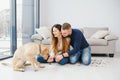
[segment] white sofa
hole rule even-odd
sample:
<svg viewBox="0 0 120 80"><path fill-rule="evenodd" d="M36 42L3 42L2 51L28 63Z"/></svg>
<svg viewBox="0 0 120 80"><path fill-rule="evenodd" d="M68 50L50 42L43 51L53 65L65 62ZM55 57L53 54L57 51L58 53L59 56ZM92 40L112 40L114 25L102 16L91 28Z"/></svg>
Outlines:
<svg viewBox="0 0 120 80"><path fill-rule="evenodd" d="M107 54L111 57L113 57L115 52L116 40L118 40L118 37L110 33L109 30L107 27L98 28L96 27L86 27L82 28L79 28L86 38L86 39L90 45L91 47L91 53L94 54ZM50 44L51 29L52 28L46 27L42 27L39 29L37 29L37 34L32 35L32 37L31 37L35 42L44 44L49 46ZM91 36L92 36L98 31L100 30L104 30L109 32L109 33L104 36L105 37L99 39L95 38L91 38Z"/></svg>

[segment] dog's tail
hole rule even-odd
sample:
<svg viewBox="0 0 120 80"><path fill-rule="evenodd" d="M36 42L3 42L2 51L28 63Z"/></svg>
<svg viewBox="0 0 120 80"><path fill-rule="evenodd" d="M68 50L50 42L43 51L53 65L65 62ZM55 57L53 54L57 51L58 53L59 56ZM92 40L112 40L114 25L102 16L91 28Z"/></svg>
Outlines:
<svg viewBox="0 0 120 80"><path fill-rule="evenodd" d="M6 63L1 63L2 65L7 66L12 66L12 64ZM30 66L31 64L30 63L26 63L25 66Z"/></svg>
<svg viewBox="0 0 120 80"><path fill-rule="evenodd" d="M12 64L6 63L5 63L0 63L5 66L10 66L11 68Z"/></svg>

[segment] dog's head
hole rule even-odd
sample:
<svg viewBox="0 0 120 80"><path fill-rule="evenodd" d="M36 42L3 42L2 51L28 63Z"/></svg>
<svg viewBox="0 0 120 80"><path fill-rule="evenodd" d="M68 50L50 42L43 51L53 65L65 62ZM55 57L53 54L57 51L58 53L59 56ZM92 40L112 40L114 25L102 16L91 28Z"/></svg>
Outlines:
<svg viewBox="0 0 120 80"><path fill-rule="evenodd" d="M41 45L41 53L42 57L46 60L47 59L49 54L49 50L47 46L43 45Z"/></svg>

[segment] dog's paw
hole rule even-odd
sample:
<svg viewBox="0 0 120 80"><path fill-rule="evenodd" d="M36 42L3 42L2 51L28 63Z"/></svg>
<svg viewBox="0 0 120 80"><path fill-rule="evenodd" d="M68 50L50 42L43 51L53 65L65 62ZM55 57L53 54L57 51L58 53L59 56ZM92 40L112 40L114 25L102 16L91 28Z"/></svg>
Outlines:
<svg viewBox="0 0 120 80"><path fill-rule="evenodd" d="M19 69L13 69L16 71L25 72L25 69L21 68Z"/></svg>
<svg viewBox="0 0 120 80"><path fill-rule="evenodd" d="M46 67L42 65L38 66L41 68L45 68Z"/></svg>
<svg viewBox="0 0 120 80"><path fill-rule="evenodd" d="M24 68L22 71L21 69L21 72L25 72Z"/></svg>
<svg viewBox="0 0 120 80"><path fill-rule="evenodd" d="M39 70L38 69L34 69L35 72Z"/></svg>

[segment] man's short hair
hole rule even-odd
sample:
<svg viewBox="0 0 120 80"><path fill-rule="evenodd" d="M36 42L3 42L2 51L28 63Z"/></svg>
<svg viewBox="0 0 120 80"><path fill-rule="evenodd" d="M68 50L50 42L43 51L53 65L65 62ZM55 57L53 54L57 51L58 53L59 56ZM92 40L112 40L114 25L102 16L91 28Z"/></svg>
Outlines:
<svg viewBox="0 0 120 80"><path fill-rule="evenodd" d="M61 28L61 29L66 30L67 28L67 30L71 28L71 25L68 23L64 23Z"/></svg>

